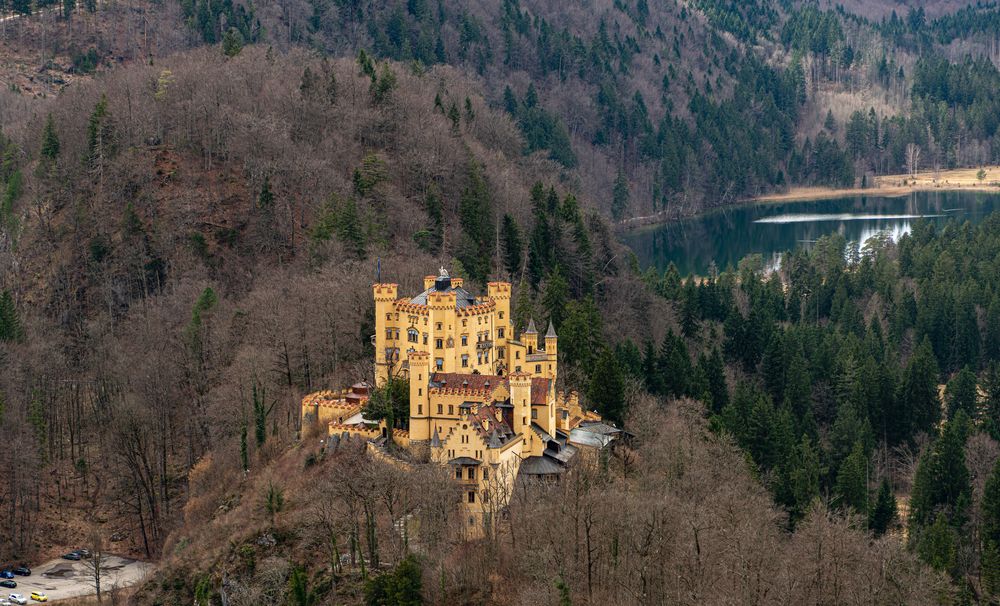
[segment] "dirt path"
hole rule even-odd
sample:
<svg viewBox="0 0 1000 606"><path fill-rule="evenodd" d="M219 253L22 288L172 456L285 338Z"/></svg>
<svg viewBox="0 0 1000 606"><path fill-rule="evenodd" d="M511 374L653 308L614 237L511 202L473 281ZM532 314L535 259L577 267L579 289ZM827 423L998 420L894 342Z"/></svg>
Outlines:
<svg viewBox="0 0 1000 606"><path fill-rule="evenodd" d="M32 575L27 577L15 577L18 586L14 589L0 588L0 596L6 596L13 592L27 596L34 591L45 593L51 601L95 594L92 571L84 561L70 561L59 559L32 568ZM143 580L155 568L154 564L116 556L107 556L101 581L102 591L108 591L116 587L123 587L135 584Z"/></svg>

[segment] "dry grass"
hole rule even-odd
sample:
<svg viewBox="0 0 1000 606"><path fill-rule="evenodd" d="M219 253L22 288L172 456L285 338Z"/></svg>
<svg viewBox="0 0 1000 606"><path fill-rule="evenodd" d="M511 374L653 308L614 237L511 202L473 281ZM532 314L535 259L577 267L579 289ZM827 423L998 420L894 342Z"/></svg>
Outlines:
<svg viewBox="0 0 1000 606"><path fill-rule="evenodd" d="M802 201L858 195L875 195L887 197L903 196L913 192L930 190L949 191L1000 192L1000 166L982 167L986 172L985 180L978 180L979 168L968 168L949 170L921 172L913 176L905 175L888 175L875 178L875 187L862 189L858 188L794 187L782 193L768 194L753 198L753 201Z"/></svg>

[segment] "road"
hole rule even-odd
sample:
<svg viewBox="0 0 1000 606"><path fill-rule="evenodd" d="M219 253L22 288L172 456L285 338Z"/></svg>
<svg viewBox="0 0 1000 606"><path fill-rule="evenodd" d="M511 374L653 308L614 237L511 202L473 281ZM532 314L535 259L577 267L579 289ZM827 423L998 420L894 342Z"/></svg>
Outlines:
<svg viewBox="0 0 1000 606"><path fill-rule="evenodd" d="M19 593L27 597L32 591L38 591L46 594L50 600L55 600L95 594L92 572L84 561L70 561L59 559L32 568L32 575L28 577L15 577L17 589L0 588L0 596L5 597L11 593ZM106 556L101 582L102 592L117 587L132 585L141 581L156 567L152 564L117 556Z"/></svg>

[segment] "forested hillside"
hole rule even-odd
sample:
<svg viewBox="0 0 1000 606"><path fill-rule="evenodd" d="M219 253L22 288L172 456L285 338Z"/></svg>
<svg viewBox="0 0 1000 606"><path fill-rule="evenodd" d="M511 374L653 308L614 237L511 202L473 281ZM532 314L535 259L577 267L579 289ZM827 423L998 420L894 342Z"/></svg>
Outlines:
<svg viewBox="0 0 1000 606"><path fill-rule="evenodd" d="M866 186L874 176L921 169L977 165L998 160L996 94L1000 42L995 29L1000 7L990 1L966 7L947 3L871 4L835 8L821 3L764 0L736 3L713 0L655 3L636 0L570 5L525 0L479 3L421 0L370 2L363 0L291 0L280 4L170 0L124 7L118 4L38 5L42 16L9 24L21 47L34 47L31 59L52 70L49 59L62 59L65 73L58 80L127 60L158 57L192 46L230 42L284 48L301 47L336 56L354 56L362 49L376 57L429 66L448 64L481 81L485 103L504 110L519 127L522 152L551 158L560 164L567 179L616 219L655 213L684 214L792 185Z"/></svg>
<svg viewBox="0 0 1000 606"><path fill-rule="evenodd" d="M792 2L541 2L222 2L2 4L22 16L2 22L4 81L0 102L0 429L3 433L0 561L35 560L104 537L112 550L162 561L159 573L135 594L137 603L257 604L291 597L292 604L386 602L385 594L422 594L425 603L952 603L987 602L1000 593L1000 301L1000 223L915 227L912 236L850 252L836 237L789 256L773 276L753 257L734 270L701 278L645 272L613 236L613 221L650 213L683 214L796 184L864 185L872 175L998 159L997 50L992 2L955 12L865 13ZM634 436L634 443L555 486L519 493L507 512L526 533L500 534L472 548L451 531L450 484L432 469L410 476L362 455L355 444L321 444L315 428L299 426L301 395L373 376L371 285L378 271L411 293L441 264L479 291L490 278L515 283L515 324L552 321L559 334L560 383ZM413 546L396 525L402 515L420 523Z"/></svg>

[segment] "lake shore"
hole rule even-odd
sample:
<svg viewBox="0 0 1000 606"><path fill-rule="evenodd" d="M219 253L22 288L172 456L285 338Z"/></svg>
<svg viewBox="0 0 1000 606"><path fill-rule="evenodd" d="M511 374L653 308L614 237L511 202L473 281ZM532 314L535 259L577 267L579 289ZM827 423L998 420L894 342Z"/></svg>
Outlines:
<svg viewBox="0 0 1000 606"><path fill-rule="evenodd" d="M691 213L669 213L659 212L652 215L633 217L617 223L617 228L625 232L652 227L675 221L687 220L702 215L748 204L771 202L802 202L855 196L900 197L916 192L937 191L956 191L990 193L1000 193L1000 166L982 167L987 172L983 181L978 178L979 168L972 168L923 172L912 175L888 175L875 178L873 186L865 188L837 188L817 186L792 187L783 192L770 193L742 199L729 204L707 208Z"/></svg>
<svg viewBox="0 0 1000 606"><path fill-rule="evenodd" d="M746 201L751 202L778 202L805 201L863 195L886 197L904 196L914 192L929 191L968 191L988 193L1000 193L1000 166L983 167L985 179L978 179L979 168L973 168L923 172L912 175L888 175L875 178L873 187L865 188L794 187L785 192L760 195Z"/></svg>

